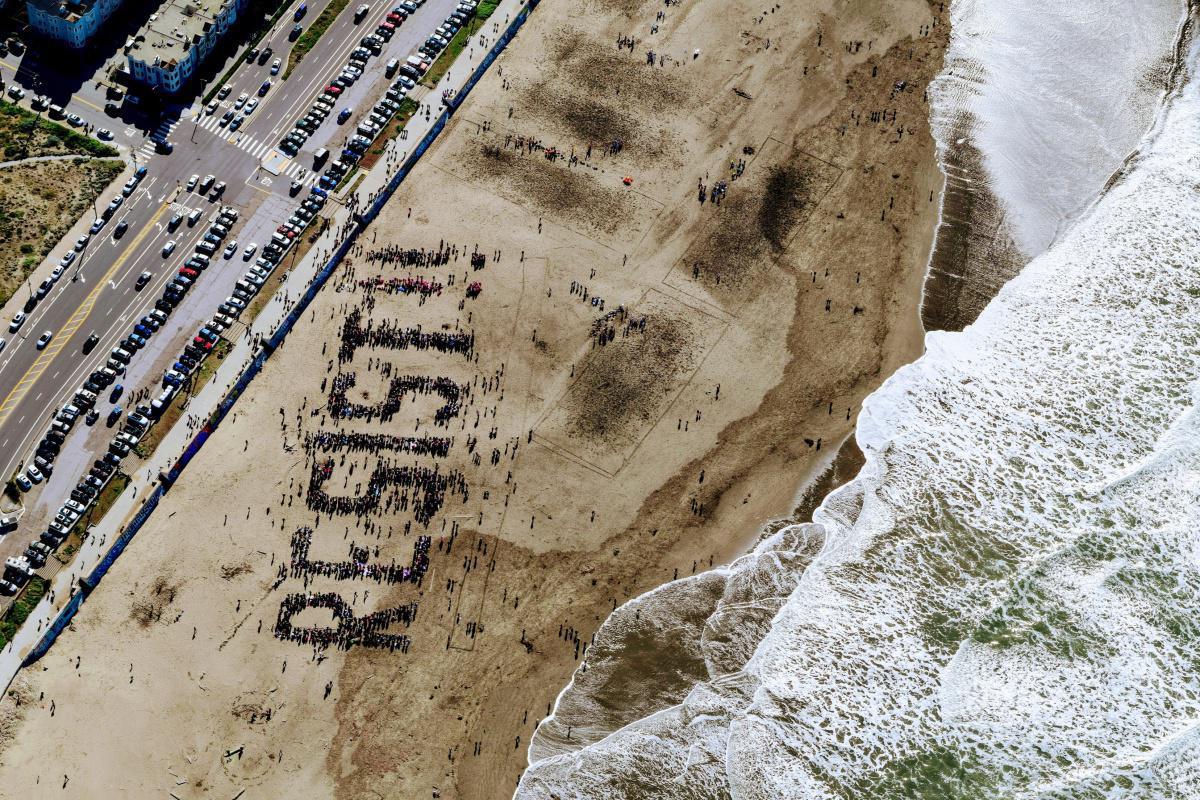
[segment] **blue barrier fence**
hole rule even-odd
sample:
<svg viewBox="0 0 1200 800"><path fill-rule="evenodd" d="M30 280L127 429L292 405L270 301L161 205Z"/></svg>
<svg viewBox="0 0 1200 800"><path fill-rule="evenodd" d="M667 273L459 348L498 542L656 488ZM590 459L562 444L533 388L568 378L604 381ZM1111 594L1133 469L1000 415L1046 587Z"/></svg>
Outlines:
<svg viewBox="0 0 1200 800"><path fill-rule="evenodd" d="M266 361L280 345L355 243L358 235L379 213L420 159L443 131L446 124L487 70L518 32L540 0L529 0L497 40L458 92L446 102L447 106L369 207L351 224L344 241L332 254L275 332L251 361L219 403L208 423L189 443L183 454L165 476L165 482L154 490L93 571L81 581L82 589L74 594L23 662L22 667L29 666L44 656L73 619L83 602L108 571L157 507L161 498L211 436L254 378L260 373Z"/></svg>

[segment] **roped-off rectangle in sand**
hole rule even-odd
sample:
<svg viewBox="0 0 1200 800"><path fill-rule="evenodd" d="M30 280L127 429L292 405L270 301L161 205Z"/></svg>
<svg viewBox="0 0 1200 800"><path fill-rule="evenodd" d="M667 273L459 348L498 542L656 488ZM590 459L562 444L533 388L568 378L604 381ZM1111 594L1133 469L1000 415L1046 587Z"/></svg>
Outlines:
<svg viewBox="0 0 1200 800"><path fill-rule="evenodd" d="M534 430L536 437L611 475L619 471L687 384L729 326L727 322L652 288L623 316L615 315L605 327L615 335L606 345L595 343L570 387Z"/></svg>

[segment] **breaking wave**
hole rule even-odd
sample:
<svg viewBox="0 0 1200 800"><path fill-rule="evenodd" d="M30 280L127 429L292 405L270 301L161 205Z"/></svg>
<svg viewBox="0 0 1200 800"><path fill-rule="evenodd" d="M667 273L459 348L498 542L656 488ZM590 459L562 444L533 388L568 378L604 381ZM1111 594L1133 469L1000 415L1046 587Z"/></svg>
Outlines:
<svg viewBox="0 0 1200 800"><path fill-rule="evenodd" d="M829 496L809 524L786 527L728 567L671 584L624 605L604 624L585 662L538 731L516 796L531 798L1192 798L1200 796L1200 241L1200 82L1195 80L1196 48L1188 49L1183 86L1167 101L1129 168L1002 291L964 333L930 333L925 356L895 375L865 403L856 434L867 461L858 478Z"/></svg>

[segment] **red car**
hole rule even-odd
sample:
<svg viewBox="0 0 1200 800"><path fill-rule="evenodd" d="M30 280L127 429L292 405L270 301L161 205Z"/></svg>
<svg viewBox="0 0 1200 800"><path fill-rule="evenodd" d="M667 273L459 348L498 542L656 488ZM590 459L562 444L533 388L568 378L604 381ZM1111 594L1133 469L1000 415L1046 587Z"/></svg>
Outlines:
<svg viewBox="0 0 1200 800"><path fill-rule="evenodd" d="M331 84L324 88L324 92L336 96L341 94L342 89L335 85Z"/></svg>
<svg viewBox="0 0 1200 800"><path fill-rule="evenodd" d="M197 271L187 267L183 267L179 269L179 274L185 276L194 280L199 277L199 273Z"/></svg>
<svg viewBox="0 0 1200 800"><path fill-rule="evenodd" d="M277 232L286 236L290 239L294 239L296 234L296 233L285 225L282 225L277 228Z"/></svg>
<svg viewBox="0 0 1200 800"><path fill-rule="evenodd" d="M194 347L195 346L206 352L211 350L214 344L200 336L196 336L193 340Z"/></svg>
<svg viewBox="0 0 1200 800"><path fill-rule="evenodd" d="M393 11L387 15L387 21L395 26L398 26L402 24L405 18L401 15Z"/></svg>

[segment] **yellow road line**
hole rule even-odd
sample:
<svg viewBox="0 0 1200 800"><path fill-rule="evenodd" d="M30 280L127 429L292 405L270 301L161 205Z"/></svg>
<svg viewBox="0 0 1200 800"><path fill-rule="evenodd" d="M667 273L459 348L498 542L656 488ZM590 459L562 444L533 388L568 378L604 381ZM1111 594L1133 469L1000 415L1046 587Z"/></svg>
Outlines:
<svg viewBox="0 0 1200 800"><path fill-rule="evenodd" d="M69 342L72 337L86 321L93 309L98 296L112 277L124 264L133 252L153 229L158 220L169 207L165 202L125 250L124 250L52 341L21 378L0 405L0 425L3 422L57 355Z"/></svg>
<svg viewBox="0 0 1200 800"><path fill-rule="evenodd" d="M85 99L77 95L73 95L71 99L91 108L97 111L103 111L104 109Z"/></svg>

